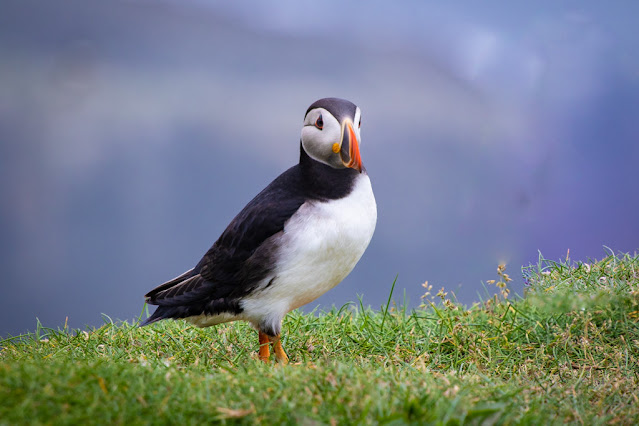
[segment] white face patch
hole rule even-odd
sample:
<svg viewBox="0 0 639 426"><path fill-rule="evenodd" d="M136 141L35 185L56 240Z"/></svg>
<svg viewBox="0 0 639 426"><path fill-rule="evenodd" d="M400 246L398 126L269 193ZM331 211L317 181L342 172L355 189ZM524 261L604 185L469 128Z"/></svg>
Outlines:
<svg viewBox="0 0 639 426"><path fill-rule="evenodd" d="M305 118L301 136L302 144L306 152L311 158L335 168L342 168L344 167L338 154L333 151L333 144L340 143L342 135L340 122L329 112L323 108L317 108L310 111ZM318 128L317 123L321 115L322 129Z"/></svg>

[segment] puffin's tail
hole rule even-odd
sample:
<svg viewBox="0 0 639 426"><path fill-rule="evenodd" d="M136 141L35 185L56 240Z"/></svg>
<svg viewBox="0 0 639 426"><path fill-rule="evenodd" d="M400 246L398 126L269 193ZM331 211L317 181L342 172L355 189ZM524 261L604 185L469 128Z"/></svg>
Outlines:
<svg viewBox="0 0 639 426"><path fill-rule="evenodd" d="M155 298L158 294L170 288L180 284L185 280L186 280L194 275L193 268L180 275L162 284L145 294L145 303L152 305L157 305ZM139 324L139 327L143 327L163 319L172 318L176 313L175 307L167 306L158 306L158 307L151 316Z"/></svg>
<svg viewBox="0 0 639 426"><path fill-rule="evenodd" d="M138 327L143 327L166 318L166 317L161 311L163 310L162 307L158 307L152 315L138 325Z"/></svg>

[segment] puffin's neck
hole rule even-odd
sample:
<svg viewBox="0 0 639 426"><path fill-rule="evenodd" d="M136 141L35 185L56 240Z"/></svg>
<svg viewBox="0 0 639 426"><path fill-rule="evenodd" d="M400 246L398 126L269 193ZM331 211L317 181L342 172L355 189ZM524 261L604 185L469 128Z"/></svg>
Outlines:
<svg viewBox="0 0 639 426"><path fill-rule="evenodd" d="M347 196L351 191L356 179L360 174L357 170L350 168L336 169L315 160L307 154L300 142L300 160L299 164L304 186L307 192L311 197L325 200L330 199L338 199Z"/></svg>

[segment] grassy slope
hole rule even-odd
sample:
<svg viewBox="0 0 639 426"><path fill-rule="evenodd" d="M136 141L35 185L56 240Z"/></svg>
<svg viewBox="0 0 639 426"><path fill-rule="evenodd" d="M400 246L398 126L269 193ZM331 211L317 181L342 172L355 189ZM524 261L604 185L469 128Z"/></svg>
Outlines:
<svg viewBox="0 0 639 426"><path fill-rule="evenodd" d="M284 342L292 362L289 366L266 365L256 360L257 335L246 323L229 324L203 330L168 321L142 329L126 324L107 324L99 329L69 333L40 328L36 334L0 343L0 423L36 422L41 423L200 423L204 422L335 423L357 422L526 423L631 423L639 421L639 256L610 256L594 264L542 262L524 271L530 285L525 299L510 301L504 297L508 278L502 270L497 285L503 294L467 309L449 301L442 290L438 294L443 303L433 304L427 296L425 306L415 311L387 308L377 312L347 307L316 316L291 313L284 322Z"/></svg>

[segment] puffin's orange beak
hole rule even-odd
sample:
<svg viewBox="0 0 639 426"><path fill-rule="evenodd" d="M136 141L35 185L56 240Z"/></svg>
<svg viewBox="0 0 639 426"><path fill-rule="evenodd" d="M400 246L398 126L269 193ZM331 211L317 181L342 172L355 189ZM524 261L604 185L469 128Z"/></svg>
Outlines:
<svg viewBox="0 0 639 426"><path fill-rule="evenodd" d="M353 129L351 121L346 121L343 128L343 133L340 154L343 163L346 167L355 169L361 173L362 169L362 163L359 148L359 143L356 134Z"/></svg>

